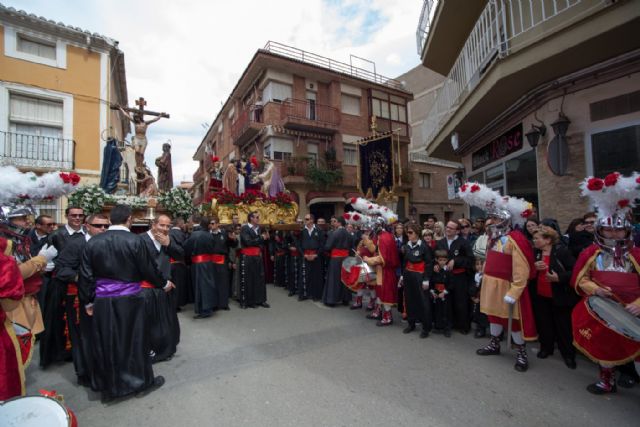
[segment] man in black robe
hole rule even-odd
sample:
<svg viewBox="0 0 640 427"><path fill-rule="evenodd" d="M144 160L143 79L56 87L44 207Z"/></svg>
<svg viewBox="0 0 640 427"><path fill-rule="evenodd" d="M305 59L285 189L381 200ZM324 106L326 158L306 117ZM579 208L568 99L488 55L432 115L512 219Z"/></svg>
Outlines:
<svg viewBox="0 0 640 427"><path fill-rule="evenodd" d="M175 283L163 289L158 288L150 283L143 281L141 285L145 304L145 311L151 350L152 363L171 359L176 352L180 337L180 328L176 308ZM170 258L180 255L181 250L174 245L168 235L172 220L166 215L159 215L152 220L151 229L140 236L155 260L165 282L171 281L171 269Z"/></svg>
<svg viewBox="0 0 640 427"><path fill-rule="evenodd" d="M209 219L203 216L200 220L199 227L195 228L191 235L187 240L184 246L185 258L190 265L191 277L195 292L195 301L194 308L195 314L194 319L204 319L212 316L214 308L218 307L218 302L217 293L215 287L215 271L212 256L215 244L214 238L208 229L209 223Z"/></svg>
<svg viewBox="0 0 640 427"><path fill-rule="evenodd" d="M342 262L350 253L353 247L352 237L345 228L346 220L342 217L332 219L332 224L335 219L337 226L330 234L324 246L325 252L329 253L330 260L327 269L327 276L322 298L325 305L332 307L340 303L348 305L351 298L351 294L341 281L341 272Z"/></svg>
<svg viewBox="0 0 640 427"><path fill-rule="evenodd" d="M65 285L67 290L65 305L67 326L71 343L71 352L78 383L87 386L91 385L92 364L91 353L91 318L83 308L86 301L80 301L77 284L83 251L90 238L106 231L109 226L109 221L106 216L99 214L88 216L85 223L85 238L73 238L68 242L55 260L55 269L56 279Z"/></svg>
<svg viewBox="0 0 640 427"><path fill-rule="evenodd" d="M302 256L299 247L300 232L292 230L286 233L286 241L289 257L287 275L287 284L288 296L294 296L295 294L300 292L300 279Z"/></svg>
<svg viewBox="0 0 640 427"><path fill-rule="evenodd" d="M140 283L144 280L160 288L172 285L164 280L152 256L141 238L129 231L131 224L131 209L124 205L116 205L109 215L112 225L106 232L92 238L87 244L82 257L79 286L80 300L84 303L87 314L92 317L92 360L93 366L92 389L102 392L103 400L107 401L134 393L145 393L155 390L164 384L163 376L154 377L151 363L149 342L146 333L144 306Z"/></svg>
<svg viewBox="0 0 640 427"><path fill-rule="evenodd" d="M304 260L301 266L301 280L299 292L299 299L303 300L310 298L317 300L321 298L324 284L323 277L323 270L321 254L324 244L324 233L315 226L315 219L313 214L307 213L304 218L305 225L302 230L299 242L299 250L303 255Z"/></svg>
<svg viewBox="0 0 640 427"><path fill-rule="evenodd" d="M269 234L265 231L260 231L259 223L260 217L258 213L254 211L248 215L248 224L243 225L240 232L241 247L239 260L240 300L241 308L262 306L266 308L270 307L267 302L266 287L262 257L262 247L269 238Z"/></svg>
<svg viewBox="0 0 640 427"><path fill-rule="evenodd" d="M37 256L40 251L47 243L49 234L52 232L55 223L52 217L47 215L39 215L35 220L35 226L29 231L28 236L30 240L30 252L32 257ZM38 293L38 300L41 310L45 310L45 300L46 290L51 277L51 273L46 273L42 275L42 284L39 292Z"/></svg>
<svg viewBox="0 0 640 427"><path fill-rule="evenodd" d="M273 236L270 240L270 253L274 266L274 285L278 287L287 287L288 279L287 275L288 269L288 256L287 243L285 238L286 236L286 232L280 230L276 230Z"/></svg>
<svg viewBox="0 0 640 427"><path fill-rule="evenodd" d="M50 279L46 287L44 299L43 320L45 329L40 338L40 356L39 363L41 368L46 368L53 363L71 360L70 345L70 339L65 329L65 302L67 290L66 284L56 278L54 273L47 273ZM85 216L82 208L69 206L65 211L68 223L49 235L47 245L54 246L58 254L63 250L69 241L78 238L84 241L85 231L82 226Z"/></svg>
<svg viewBox="0 0 640 427"><path fill-rule="evenodd" d="M171 269L171 275L172 281L176 287L176 298L177 312L183 306L194 301L193 292L189 276L189 270L186 265L184 255L184 245L188 237L185 231L187 227L183 218L178 218L173 221L173 226L169 232L169 237L172 245L175 249L175 253L170 257Z"/></svg>
<svg viewBox="0 0 640 427"><path fill-rule="evenodd" d="M233 232L229 233L221 229L217 218L214 217L210 219L209 225L211 234L214 240L211 259L213 264L214 276L214 286L216 294L217 304L217 309L229 310L229 268L228 261L229 249L235 247L236 238Z"/></svg>
<svg viewBox="0 0 640 427"><path fill-rule="evenodd" d="M466 336L470 329L470 279L474 263L474 259L473 252L468 240L459 237L460 229L460 223L453 221L449 221L445 228L445 238L436 242L436 250L446 250L448 254L447 270L451 273L450 279L452 292L451 298L453 310L453 327Z"/></svg>

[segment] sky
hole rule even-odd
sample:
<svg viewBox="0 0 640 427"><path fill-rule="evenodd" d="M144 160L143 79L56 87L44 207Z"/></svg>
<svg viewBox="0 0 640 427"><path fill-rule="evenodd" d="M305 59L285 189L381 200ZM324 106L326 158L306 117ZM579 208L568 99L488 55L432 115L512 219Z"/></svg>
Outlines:
<svg viewBox="0 0 640 427"><path fill-rule="evenodd" d="M198 165L192 158L204 135L254 54L269 41L278 42L349 64L352 55L374 62L378 75L395 78L419 64L415 35L423 0L239 0L0 0L5 5L115 39L124 53L130 106L135 106L134 100L142 96L148 101L148 110L168 112L172 118L161 120L150 126L147 135L149 143L145 156L155 175L154 159L160 155L162 143L171 141L174 182L190 181ZM371 63L353 59L353 65L373 71Z"/></svg>

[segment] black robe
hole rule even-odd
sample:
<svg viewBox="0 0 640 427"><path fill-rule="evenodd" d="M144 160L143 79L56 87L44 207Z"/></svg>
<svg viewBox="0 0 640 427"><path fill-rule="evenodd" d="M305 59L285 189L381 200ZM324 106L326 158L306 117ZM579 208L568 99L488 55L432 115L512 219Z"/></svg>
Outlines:
<svg viewBox="0 0 640 427"><path fill-rule="evenodd" d="M77 378L79 384L89 386L91 382L92 367L91 348L92 337L91 326L92 317L88 316L84 308L86 302L80 301L79 295L74 295L68 291L65 298L65 307L67 324L71 346L71 353ZM86 238L73 237L55 259L55 280L64 285L69 291L73 289L73 285L77 285L82 256L86 243Z"/></svg>
<svg viewBox="0 0 640 427"><path fill-rule="evenodd" d="M109 297L96 297L96 280L101 278L130 283L146 281L159 288L165 287L166 283L157 267L153 256L149 251L140 236L124 230L109 230L90 239L83 253L80 274L79 288L80 300L93 304L92 331L93 335L92 350L93 367L92 388L103 393L103 397L112 398L123 396L143 390L153 385L154 377L151 363L149 342L146 332L144 305L144 299L141 293L123 296Z"/></svg>
<svg viewBox="0 0 640 427"><path fill-rule="evenodd" d="M176 290L166 292L160 288L143 288L142 292L145 302L145 310L147 325L147 332L149 337L151 349L155 354L152 358L152 363L169 359L175 354L180 337L180 328L176 310ZM140 236L155 260L165 282L171 279L171 270L170 257L180 251L170 242L169 246L161 246L159 251L147 232Z"/></svg>
<svg viewBox="0 0 640 427"><path fill-rule="evenodd" d="M258 248L260 251L260 255L256 256L249 256L241 253L239 257L240 289L240 293L239 297L241 305L249 307L265 303L267 299L264 272L264 268L261 253L261 248L265 243L259 232L257 233L247 224L242 226L240 233L241 249Z"/></svg>
<svg viewBox="0 0 640 427"><path fill-rule="evenodd" d="M425 297L422 287L422 282L429 280L430 272L432 268L432 249L426 245L424 241L418 241L416 246L411 247L412 243L406 243L402 246L401 251L403 263L403 289L404 305L407 315L407 321L414 326L417 321L421 322L423 330L430 331L432 322L432 313L430 300ZM420 273L408 270L407 263L418 263L424 261L424 272Z"/></svg>
<svg viewBox="0 0 640 427"><path fill-rule="evenodd" d="M353 247L353 238L344 227L339 227L330 234L324 246L325 252L329 253L329 260L327 270L326 282L324 287L322 299L324 304L333 305L341 303L346 304L350 301L351 295L348 289L342 284L341 277L341 272L342 262L347 257L331 257L330 252L334 249L342 249L351 251Z"/></svg>
<svg viewBox="0 0 640 427"><path fill-rule="evenodd" d="M194 310L196 314L205 315L210 314L218 305L218 299L215 287L215 271L214 264L209 261L199 263L195 257L203 255L209 255L213 253L215 242L210 232L202 230L198 230L193 232L184 244L185 260L190 264L191 278L195 292L195 299Z"/></svg>
<svg viewBox="0 0 640 427"><path fill-rule="evenodd" d="M299 248L299 232L295 231L290 231L287 235L286 240L286 244L289 257L287 273L287 289L289 292L290 297L296 293L302 296L301 290L301 266L303 258Z"/></svg>
<svg viewBox="0 0 640 427"><path fill-rule="evenodd" d="M278 287L287 287L288 281L288 247L283 231L276 231L269 244L270 249L270 253L274 258L274 285Z"/></svg>
<svg viewBox="0 0 640 427"><path fill-rule="evenodd" d="M227 233L221 229L218 233L211 233L214 241L212 253L215 254L224 256L224 262L220 264L213 263L214 275L214 286L216 294L217 305L216 307L220 309L229 309L229 250L235 246L236 241L229 238Z"/></svg>
<svg viewBox="0 0 640 427"><path fill-rule="evenodd" d="M451 293L447 298L451 298L453 311L453 327L465 333L469 331L470 327L470 295L472 286L474 259L473 252L468 240L458 237L451 244L449 249L446 238L437 241L436 246L436 250L442 249L448 251L448 259L454 261L454 268L450 273L451 289Z"/></svg>
<svg viewBox="0 0 640 427"><path fill-rule="evenodd" d="M178 228L172 228L169 232L169 236L173 245L176 249L176 253L171 258L171 278L176 287L176 296L177 306L181 307L187 304L194 302L194 294L190 279L190 275L189 270L185 262L184 251L184 245L187 239L187 234Z"/></svg>
<svg viewBox="0 0 640 427"><path fill-rule="evenodd" d="M303 256L303 261L301 267L301 277L299 293L299 298L311 298L318 301L322 296L324 285L323 275L322 254L325 241L324 233L316 227L312 228L311 235L305 226L301 232L299 243L299 250ZM304 256L305 251L315 251L317 257L313 260L307 260Z"/></svg>

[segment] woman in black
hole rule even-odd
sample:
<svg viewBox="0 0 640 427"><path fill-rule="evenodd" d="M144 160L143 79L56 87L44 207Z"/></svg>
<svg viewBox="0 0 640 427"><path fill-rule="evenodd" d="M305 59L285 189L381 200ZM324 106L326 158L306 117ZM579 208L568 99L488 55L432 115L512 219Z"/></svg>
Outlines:
<svg viewBox="0 0 640 427"><path fill-rule="evenodd" d="M406 232L409 241L402 246L402 253L403 265L402 278L404 286L405 308L407 315L408 326L403 331L403 333L409 333L415 330L416 322L421 321L422 327L421 338L427 338L431 329L432 317L430 302L425 298L423 290L428 289L429 279L432 266L432 250L420 237L420 231L418 226L414 224L408 224Z"/></svg>
<svg viewBox="0 0 640 427"><path fill-rule="evenodd" d="M566 246L558 244L559 238L558 233L549 226L541 226L533 234L533 242L535 249L537 277L532 280L532 298L534 303L533 307L541 348L537 355L538 358L543 359L553 354L555 342L567 366L571 369L576 369L575 350L572 343L571 313L579 298L569 284L575 260Z"/></svg>

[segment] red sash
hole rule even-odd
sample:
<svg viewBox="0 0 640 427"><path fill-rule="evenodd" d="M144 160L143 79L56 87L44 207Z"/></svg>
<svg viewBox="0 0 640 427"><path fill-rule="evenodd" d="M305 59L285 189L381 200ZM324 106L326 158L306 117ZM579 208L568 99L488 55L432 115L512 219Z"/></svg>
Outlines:
<svg viewBox="0 0 640 427"><path fill-rule="evenodd" d="M425 265L424 261L413 263L415 262L411 262L407 261L406 266L406 270L419 273L424 273L425 269Z"/></svg>
<svg viewBox="0 0 640 427"><path fill-rule="evenodd" d="M211 254L210 257L210 261L215 264L221 265L225 263L225 255L223 254Z"/></svg>
<svg viewBox="0 0 640 427"><path fill-rule="evenodd" d="M293 256L300 256L300 252L296 249L290 249L290 255Z"/></svg>
<svg viewBox="0 0 640 427"><path fill-rule="evenodd" d="M170 263L172 264L179 263L183 263L183 261L178 260L171 258L170 259Z"/></svg>
<svg viewBox="0 0 640 427"><path fill-rule="evenodd" d="M275 254L277 256L281 256L286 255L286 251L284 250L277 250Z"/></svg>
<svg viewBox="0 0 640 427"><path fill-rule="evenodd" d="M313 249L308 249L304 250L304 255L317 255L318 251Z"/></svg>
<svg viewBox="0 0 640 427"><path fill-rule="evenodd" d="M464 268L456 268L452 270L452 274L457 275L466 273L466 269Z"/></svg>
<svg viewBox="0 0 640 427"><path fill-rule="evenodd" d="M211 259L209 254L204 254L200 255L192 256L191 259L192 264L195 264L207 262L211 262Z"/></svg>
<svg viewBox="0 0 640 427"><path fill-rule="evenodd" d="M69 283L67 286L67 295L74 296L78 295L78 289L76 284L74 283Z"/></svg>
<svg viewBox="0 0 640 427"><path fill-rule="evenodd" d="M239 252L243 255L250 256L259 256L261 255L261 251L260 247L249 247L245 248L241 248Z"/></svg>
<svg viewBox="0 0 640 427"><path fill-rule="evenodd" d="M334 258L345 257L349 256L349 250L347 249L332 249L330 254L331 258Z"/></svg>
<svg viewBox="0 0 640 427"><path fill-rule="evenodd" d="M143 280L140 282L141 288L152 289L157 288L154 285L149 282Z"/></svg>
<svg viewBox="0 0 640 427"><path fill-rule="evenodd" d="M484 275L490 276L509 281L512 281L512 256L504 253L492 250L488 250L485 264Z"/></svg>
<svg viewBox="0 0 640 427"><path fill-rule="evenodd" d="M630 273L610 271L591 271L590 275L592 280L598 284L598 285L611 288L612 292L624 302L627 303L631 303L640 297L640 275L634 273Z"/></svg>

